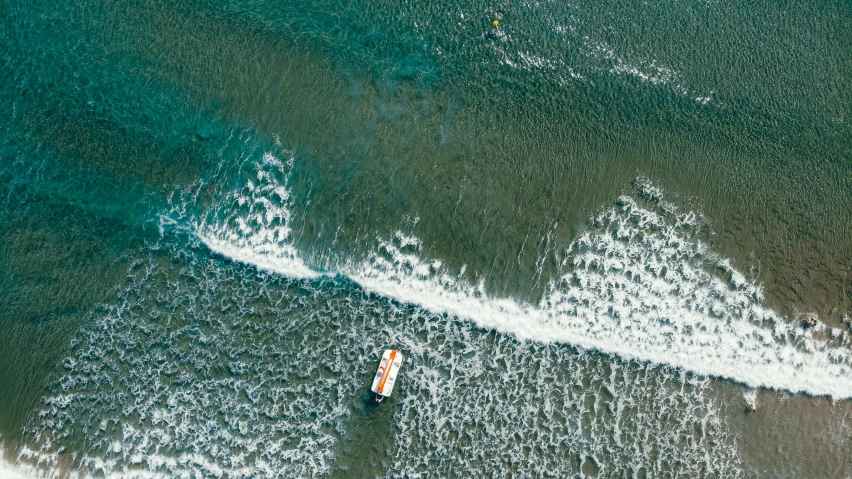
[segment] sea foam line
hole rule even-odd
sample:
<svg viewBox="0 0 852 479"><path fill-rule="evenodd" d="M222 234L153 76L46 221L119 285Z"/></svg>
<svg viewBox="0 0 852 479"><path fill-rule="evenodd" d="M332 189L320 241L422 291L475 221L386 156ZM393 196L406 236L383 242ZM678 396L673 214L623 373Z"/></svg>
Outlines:
<svg viewBox="0 0 852 479"><path fill-rule="evenodd" d="M488 296L481 284L473 287L420 259L415 253L404 253L389 242L381 242L382 254L373 254L368 262L343 268L344 273L367 290L441 314L445 313L473 321L477 325L531 340L564 343L629 359L671 366L703 375L728 378L745 385L844 398L852 397L852 357L848 349L813 339L810 333L788 324L783 318L760 304L761 290L722 260L714 260L702 244L694 242L676 232L682 225L666 225L659 215L639 207L631 198L621 198L621 205L595 219L603 228L583 235L569 247L573 252L565 258L567 273L549 284L539 305ZM728 269L726 278L707 272L708 264L716 269Z"/></svg>
<svg viewBox="0 0 852 479"><path fill-rule="evenodd" d="M15 465L9 463L4 460L0 461L0 478L5 479L36 479L38 476L29 472L25 471L21 468Z"/></svg>
<svg viewBox="0 0 852 479"><path fill-rule="evenodd" d="M323 274L313 270L293 251L281 251L267 245L252 246L248 244L235 244L210 233L197 233L198 238L212 251L216 253L242 263L252 264L259 269L271 271L290 277L300 279L307 279L319 277Z"/></svg>
<svg viewBox="0 0 852 479"><path fill-rule="evenodd" d="M4 445L0 442L0 479L40 479L46 477L59 477L58 473L49 469L39 469L30 464L20 462L21 455L20 452L17 456L19 460L16 462L11 462L8 458ZM24 448L25 451L30 452L28 448Z"/></svg>
<svg viewBox="0 0 852 479"><path fill-rule="evenodd" d="M519 343L506 334L497 341L464 323L412 308L377 308L389 299L358 301L339 293L343 283L328 289L309 282L296 285L315 294L282 300L277 288L290 282L265 274L239 279L242 269L197 255L167 259L184 251L183 242L167 241L164 248L141 260L146 266L133 268L113 303L103 307L72 343L63 378L55 382L27 435L32 449L22 448L19 461L54 470L74 450L72 477L102 476L112 478L221 477L308 477L324 475L347 464L334 454L342 434L369 434L353 425L352 400L364 394L363 376L374 364L376 352L393 343L407 351L408 374L395 422L391 471L416 477L426 468L433 475L456 478L461 470L498 471L523 463L522 474L572 476L590 460L603 476L630 475L642 469L652 475L733 475L738 466L735 442L722 421L714 398L702 394L711 381L703 377L682 377L677 370L634 365L618 359L602 362L591 355L534 341ZM399 233L388 246L416 251L419 243ZM442 267L433 260L415 273L423 276ZM648 436L653 437L654 454L647 453ZM451 454L463 446L465 455ZM561 448L571 454L551 454Z"/></svg>
<svg viewBox="0 0 852 479"><path fill-rule="evenodd" d="M271 152L264 152L259 160L247 167L248 172L243 188L227 192L202 216L188 219L187 204L196 202L200 190L211 185L200 184L199 190L180 198L169 214L160 216L161 235L165 225L182 229L181 224L188 222L196 224L191 230L212 251L235 260L299 279L314 278L322 275L306 265L291 242L291 225L290 192L286 187L294 159L283 161Z"/></svg>
<svg viewBox="0 0 852 479"><path fill-rule="evenodd" d="M447 314L526 340L564 343L629 359L671 366L702 375L727 378L751 387L761 387L843 398L852 398L852 354L847 347L828 345L763 306L762 290L691 236L699 221L695 212L677 214L675 205L662 201L663 192L646 180L641 187L644 206L626 195L613 207L592 219L589 229L558 256L562 264L561 274L549 283L538 305L489 295L481 282L475 285L449 273L440 261L420 258L421 241L398 232L388 241L378 239L376 248L364 262L343 262L334 272L322 273L309 268L290 241L291 198L285 187L292 165L266 153L245 187L226 195L194 228L197 237L213 251L226 257L294 278L313 278L323 274L343 274L369 291L440 314Z"/></svg>
<svg viewBox="0 0 852 479"><path fill-rule="evenodd" d="M728 378L751 387L761 387L843 398L852 397L852 359L848 350L814 339L759 303L760 291L735 270L729 269L729 281L702 270L700 263L707 261L703 247L692 244L667 230L665 234L647 235L636 244L620 242L617 233L585 234L571 245L571 249L584 252L571 256L570 271L548 285L547 291L538 305L488 295L482 283L473 286L447 273L439 261L426 262L415 253L405 253L391 242L379 241L379 248L366 262L345 264L338 271L367 290L439 314L449 314L521 339L562 343L616 355L622 358L672 366L703 375ZM282 257L269 250L238 247L221 240L198 235L211 250L241 262L292 277L307 278L322 274L309 269L298 257ZM619 219L615 210L609 220L630 223L632 215ZM636 209L629 199L621 200Z"/></svg>

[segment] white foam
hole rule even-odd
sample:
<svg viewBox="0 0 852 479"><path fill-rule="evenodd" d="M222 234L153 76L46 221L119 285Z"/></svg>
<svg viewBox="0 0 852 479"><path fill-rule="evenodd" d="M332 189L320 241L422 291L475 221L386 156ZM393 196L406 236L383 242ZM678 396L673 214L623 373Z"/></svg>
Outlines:
<svg viewBox="0 0 852 479"><path fill-rule="evenodd" d="M315 278L322 274L309 268L290 245L281 245L277 248L267 244L252 245L250 241L230 241L211 232L198 233L199 238L212 251L237 261L254 265L260 269L274 272L295 278Z"/></svg>
<svg viewBox="0 0 852 479"><path fill-rule="evenodd" d="M239 261L246 262L293 277L302 278L317 277L317 273L308 268L290 243L291 229L290 195L286 186L292 166L293 157L286 163L270 152L262 154L262 160L254 165L243 188L229 193L212 207L195 227L198 235L212 250Z"/></svg>
<svg viewBox="0 0 852 479"><path fill-rule="evenodd" d="M0 462L0 479L35 479L39 477L32 470L26 471L19 466L14 465L7 463L5 460Z"/></svg>
<svg viewBox="0 0 852 479"><path fill-rule="evenodd" d="M41 479L45 477L52 477L56 475L49 470L40 470L27 463L22 463L19 461L15 463L11 463L7 460L7 456L4 445L0 442L0 479ZM27 447L23 447L24 455L29 451Z"/></svg>
<svg viewBox="0 0 852 479"><path fill-rule="evenodd" d="M33 449L23 448L18 459L56 470L61 450L72 451L80 471L69 471L72 477L143 478L240 477L245 469L253 477L326 477L334 469L340 437L353 436L360 443L386 440L388 473L416 477L426 472L429 477L482 476L522 466L523 475L575 477L585 468L598 467L602 476L636 476L643 471L652 476L736 476L736 442L718 414L719 404L704 393L711 381L688 377L668 368L653 368L616 359L606 360L559 345L516 341L511 336L489 333L415 307L399 308L391 301L348 286L325 283L321 289L269 275L244 275L246 270L198 256L188 262L157 254L139 260L147 265L133 271L114 304L104 308L72 344L65 376L55 383L36 420L28 429ZM397 409L392 422L367 410L350 417L363 395L380 353L390 343L406 351L406 371L390 404Z"/></svg>
<svg viewBox="0 0 852 479"><path fill-rule="evenodd" d="M668 369L641 368L621 360L598 361L591 355L539 343L491 342L459 325L425 327L425 340L412 349L414 358L405 377L409 384L407 393L399 398L393 472L404 477L458 477L517 469L520 477L657 477L737 477L740 473L736 442L721 419L718 404L704 394L710 380L689 379Z"/></svg>
<svg viewBox="0 0 852 479"><path fill-rule="evenodd" d="M551 284L538 306L488 295L482 286L470 286L411 253L403 253L391 243L380 241L380 250L365 263L346 266L343 271L365 289L439 313L446 313L474 321L477 325L537 341L560 342L617 355L624 358L672 366L703 375L728 378L752 387L763 387L843 398L852 397L852 359L849 350L812 339L760 304L763 290L732 268L727 260L715 260L706 247L680 232L696 220L693 214L679 215L673 224L655 212L639 207L632 198L622 197L619 205L594 219L597 228L574 241L563 259L567 272ZM728 277L713 274L713 267L728 273Z"/></svg>
<svg viewBox="0 0 852 479"><path fill-rule="evenodd" d="M41 411L26 428L27 446L17 453L19 462L57 471L62 451L73 455L75 467L71 477L145 478L241 477L244 470L253 477L311 477L327 474L334 455L334 432L348 412L341 404L349 396L339 391L338 381L318 376L330 372L322 358L327 345L310 343L292 331L300 331L312 321L324 327L323 317L290 323L278 318L296 318L298 294L284 300L260 292L263 282L281 282L280 277L261 277L249 286L229 267L205 258L192 258L188 263L170 264L171 250L162 255L154 247L153 257L136 256L146 266L131 270L127 284L118 289L116 304L102 306L93 319L93 327L82 330L71 344L71 359L64 362L65 373L45 399ZM347 371L347 385L353 384L354 371ZM259 323L255 315L266 317L270 320Z"/></svg>
<svg viewBox="0 0 852 479"><path fill-rule="evenodd" d="M593 219L590 230L575 240L566 251L558 253L564 272L547 286L545 294L538 305L489 295L482 284L471 285L448 272L438 260L420 258L421 242L415 237L397 232L390 241L378 239L376 249L365 262L345 262L338 270L367 290L441 314L449 314L527 340L564 343L629 359L673 366L703 375L728 378L752 387L763 387L843 398L852 397L852 358L849 351L814 339L762 305L762 289L691 236L699 216L692 212L676 214L677 207L662 200L662 191L643 178L640 194L652 204L642 207L631 197L621 197L619 204ZM285 205L276 210L265 205L263 211L286 215L283 221L253 212L227 212L228 220L213 227L202 224L198 235L214 252L298 279L316 276L286 241L288 234L278 232L289 225L289 212ZM269 204L270 191L286 199L279 184L261 182L259 186L251 185L250 194L234 193L229 201L235 205ZM265 157L265 163L282 169L280 162ZM277 224L278 230L270 230L268 224Z"/></svg>
<svg viewBox="0 0 852 479"><path fill-rule="evenodd" d="M260 269L272 271L294 278L313 278L321 275L307 266L291 243L291 198L287 185L293 161L292 155L285 163L278 156L289 153L282 149L276 152L263 152L258 159L252 157L238 158L236 162L238 173L244 182L242 187L232 191L218 192L219 183L225 183L228 176L235 173L227 169L220 171L216 180L208 183L200 182L172 199L172 210L160 216L160 230L163 235L166 227L190 230L214 252L238 261L255 265ZM207 189L211 189L216 200L202 215L192 210L199 205L199 198L208 194ZM241 145L248 140L237 139L237 144Z"/></svg>

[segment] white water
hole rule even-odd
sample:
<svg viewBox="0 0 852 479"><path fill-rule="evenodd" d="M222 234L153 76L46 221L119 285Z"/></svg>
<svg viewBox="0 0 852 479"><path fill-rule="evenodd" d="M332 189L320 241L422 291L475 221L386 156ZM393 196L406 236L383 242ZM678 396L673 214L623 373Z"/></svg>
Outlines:
<svg viewBox="0 0 852 479"><path fill-rule="evenodd" d="M18 466L10 464L4 461L0 461L0 479L34 479L38 477L36 474L30 471L26 471Z"/></svg>
<svg viewBox="0 0 852 479"><path fill-rule="evenodd" d="M164 223L190 222L198 238L219 254L281 275L245 275L241 268L185 252L186 245L164 241L141 252L116 302L95 313L94 324L73 341L64 376L52 389L37 420L27 428L27 445L18 454L19 461L56 471L62 449L77 452L83 478L87 472L122 478L239 477L244 473L272 477L324 476L333 470L344 432L358 425L350 420L382 349L392 344L407 351L406 371L395 401L399 408L388 431L391 470L410 476L455 477L471 473L516 470L521 477L600 475L739 476L738 448L707 391L709 380L682 372L730 378L751 385L849 397L852 387L843 375L849 361L846 351L815 340L761 306L761 289L690 237L698 218L661 202L662 192L646 184L639 200L626 197L591 221L586 232L557 256L563 268L537 304L489 296L483 287L448 272L440 261L424 259L421 240L401 231L378 243L366 260L343 262L337 270L362 286L362 291L331 281L318 288L308 279L322 274L309 269L290 242L291 198L285 187L290 165L267 153L248 174L245 188L222 195L202 217L191 216L186 207L163 217ZM582 351L585 347L617 356L603 361ZM76 441L85 436L85 451Z"/></svg>
<svg viewBox="0 0 852 479"><path fill-rule="evenodd" d="M646 181L642 194L649 199L646 206L627 196L592 220L588 231L573 241L566 251L556 253L562 264L561 276L549 283L538 305L488 295L482 284L472 285L446 271L441 262L420 257L420 240L398 233L389 241L378 239L375 251L363 262L345 262L337 269L367 290L439 314L445 313L526 340L563 343L641 361L676 367L702 375L727 378L746 385L843 398L852 397L852 356L845 331L833 345L812 338L810 334L763 306L761 288L730 266L729 261L711 252L691 235L699 220L694 212L677 214L675 206L661 201L663 192ZM310 270L289 243L289 197L282 181L289 167L267 154L258 170L257 180L229 196L225 204L227 222L214 225L204 222L195 227L198 235L212 250L233 259L299 279L321 274ZM278 175L261 174L270 166L280 170ZM260 204L261 213L253 211Z"/></svg>
<svg viewBox="0 0 852 479"><path fill-rule="evenodd" d="M17 464L8 462L6 452L2 442L0 442L0 479L37 479L45 476L44 471L40 471L27 464Z"/></svg>
<svg viewBox="0 0 852 479"><path fill-rule="evenodd" d="M312 282L292 281L277 275L245 275L245 268L198 255L175 260L175 246L163 245L142 253L113 304L105 306L71 344L63 378L53 385L34 424L27 427L27 446L19 452L19 460L52 470L72 452L81 468L72 477L148 478L241 477L317 477L334 472L343 436L354 435L363 454L366 442L384 441L386 472L411 477L456 477L516 470L518 477L577 477L580 471L600 470L600 477L650 475L737 477L739 469L737 446L708 390L710 380L687 377L671 369L639 365L617 359L607 360L558 345L514 340L511 335L493 334L415 307L400 308L393 302L332 281L314 289ZM379 409L365 412L366 392L381 351L391 344L406 351L405 369L393 397ZM371 473L382 474L373 463Z"/></svg>
<svg viewBox="0 0 852 479"><path fill-rule="evenodd" d="M564 256L565 275L549 284L545 295L537 305L489 296L480 285L475 287L458 280L413 253L404 253L391 243L380 242L380 252L373 254L368 262L345 267L341 270L368 290L439 313L447 313L523 339L563 343L616 355L622 358L672 366L703 375L728 378L747 385L842 398L852 397L852 357L847 347L834 347L812 337L761 305L761 289L680 231L691 226L695 215L679 215L673 224L624 196L619 205L593 220L597 227L574 241Z"/></svg>
<svg viewBox="0 0 852 479"><path fill-rule="evenodd" d="M212 250L241 262L254 264L262 268L284 273L294 278L310 278L320 275L306 266L289 241L291 234L290 225L291 221L289 205L290 197L289 191L285 188L293 160L285 163L270 153L265 153L244 188L226 194L211 210L211 215L203 217L195 229L199 237Z"/></svg>
<svg viewBox="0 0 852 479"><path fill-rule="evenodd" d="M702 91L689 87L680 74L671 66L652 57L645 58L634 53L620 52L599 37L603 35L589 28L578 18L569 15L542 18L543 26L553 35L544 42L540 36L531 36L529 29L506 25L492 31L495 41L488 43L501 65L537 73L547 77L555 76L562 85L578 82L594 85L597 79L610 75L633 79L646 84L668 89L677 95L689 98L703 105L718 103L715 90Z"/></svg>

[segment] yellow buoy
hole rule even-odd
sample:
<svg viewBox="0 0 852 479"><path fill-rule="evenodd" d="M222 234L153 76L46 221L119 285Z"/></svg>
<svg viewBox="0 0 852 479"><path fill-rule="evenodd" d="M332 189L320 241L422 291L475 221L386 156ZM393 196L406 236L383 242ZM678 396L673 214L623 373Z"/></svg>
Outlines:
<svg viewBox="0 0 852 479"><path fill-rule="evenodd" d="M493 26L496 27L499 25L499 21L498 20L494 20L493 22Z"/></svg>

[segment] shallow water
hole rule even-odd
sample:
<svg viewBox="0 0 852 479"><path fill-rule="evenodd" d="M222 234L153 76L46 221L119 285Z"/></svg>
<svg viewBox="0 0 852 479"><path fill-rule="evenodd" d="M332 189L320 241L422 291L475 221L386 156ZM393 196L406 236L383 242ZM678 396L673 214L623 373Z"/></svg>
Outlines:
<svg viewBox="0 0 852 479"><path fill-rule="evenodd" d="M845 4L744 5L721 2L642 4L434 4L129 1L61 4L3 4L0 185L0 320L0 439L9 472L54 477L456 477L460 475L530 477L844 477L852 473L850 310L852 302L852 130L849 126L852 10ZM401 379L390 400L374 406L366 392L382 350L394 346L406 356ZM801 326L809 315L821 320L814 330Z"/></svg>

